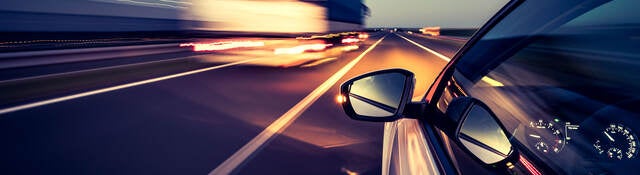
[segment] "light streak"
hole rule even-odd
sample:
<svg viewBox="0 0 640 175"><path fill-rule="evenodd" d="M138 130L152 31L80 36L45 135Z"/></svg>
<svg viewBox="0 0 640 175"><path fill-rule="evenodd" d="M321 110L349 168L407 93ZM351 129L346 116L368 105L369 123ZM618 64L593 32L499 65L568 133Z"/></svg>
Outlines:
<svg viewBox="0 0 640 175"><path fill-rule="evenodd" d="M427 34L433 36L439 36L440 34L440 27L438 26L434 27L425 27L419 30L420 31L424 34Z"/></svg>
<svg viewBox="0 0 640 175"><path fill-rule="evenodd" d="M341 43L346 44L356 43L360 41L360 39L354 38L345 38L341 40Z"/></svg>
<svg viewBox="0 0 640 175"><path fill-rule="evenodd" d="M344 50L345 52L359 49L359 46L355 45L348 45L350 46L346 46L342 48L343 52Z"/></svg>
<svg viewBox="0 0 640 175"><path fill-rule="evenodd" d="M215 51L232 49L236 48L251 47L260 47L265 45L264 42L246 41L226 41L228 42L224 42L202 43L188 43L180 44L180 47L186 47L193 46L193 51Z"/></svg>
<svg viewBox="0 0 640 175"><path fill-rule="evenodd" d="M369 35L366 33L360 33L358 36L359 39L365 39L369 38Z"/></svg>
<svg viewBox="0 0 640 175"><path fill-rule="evenodd" d="M519 160L532 175L541 175L541 174L528 160L521 155L519 156Z"/></svg>
<svg viewBox="0 0 640 175"><path fill-rule="evenodd" d="M329 31L329 22L326 18L327 14L326 8L312 3L293 1L289 0L285 1L278 1L250 0L191 0L192 4L187 11L185 9L183 16L199 21L208 21L191 29L196 30L219 31L265 32L270 33L321 33Z"/></svg>
<svg viewBox="0 0 640 175"><path fill-rule="evenodd" d="M274 50L274 54L278 55L283 54L299 54L303 53L307 51L321 51L325 49L330 46L332 45L330 44L304 44L306 45L301 45L289 48L277 48Z"/></svg>

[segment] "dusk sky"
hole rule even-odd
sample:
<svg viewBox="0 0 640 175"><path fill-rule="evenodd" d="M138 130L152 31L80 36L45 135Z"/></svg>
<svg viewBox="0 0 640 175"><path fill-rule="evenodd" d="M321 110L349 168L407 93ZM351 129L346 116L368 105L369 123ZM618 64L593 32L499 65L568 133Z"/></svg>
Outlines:
<svg viewBox="0 0 640 175"><path fill-rule="evenodd" d="M366 27L411 27L440 26L446 28L468 28L479 27L504 5L509 1L507 0L419 0L364 0L364 3L371 9L371 16L366 19Z"/></svg>

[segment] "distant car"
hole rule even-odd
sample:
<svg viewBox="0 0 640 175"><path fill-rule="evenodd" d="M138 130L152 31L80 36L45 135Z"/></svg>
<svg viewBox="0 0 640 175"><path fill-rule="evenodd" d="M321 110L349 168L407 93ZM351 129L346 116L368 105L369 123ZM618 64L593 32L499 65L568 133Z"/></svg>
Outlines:
<svg viewBox="0 0 640 175"><path fill-rule="evenodd" d="M638 154L640 126L640 13L640 0L616 0L558 1L552 0L524 1L511 1L483 26L453 58L419 102L411 101L414 83L413 73L400 69L383 70L366 74L347 81L341 86L342 105L347 115L356 120L386 122L383 152L383 174L622 174L635 174L640 163Z"/></svg>

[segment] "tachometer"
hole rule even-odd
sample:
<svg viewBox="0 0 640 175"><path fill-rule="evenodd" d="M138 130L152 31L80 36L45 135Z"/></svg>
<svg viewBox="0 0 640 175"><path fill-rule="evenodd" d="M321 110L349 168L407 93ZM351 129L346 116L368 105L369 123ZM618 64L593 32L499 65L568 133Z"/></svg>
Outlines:
<svg viewBox="0 0 640 175"><path fill-rule="evenodd" d="M558 153L564 148L565 142L565 137L555 124L553 123L541 120L530 122L529 128L533 128L528 133L528 137L527 137L536 149L537 150L544 153L549 153L551 152Z"/></svg>
<svg viewBox="0 0 640 175"><path fill-rule="evenodd" d="M595 143L593 145L597 153L605 156L612 159L616 159L620 160L625 159L630 159L634 158L637 154L638 140L636 134L632 132L630 128L618 123L612 123L602 131L600 135L596 139Z"/></svg>

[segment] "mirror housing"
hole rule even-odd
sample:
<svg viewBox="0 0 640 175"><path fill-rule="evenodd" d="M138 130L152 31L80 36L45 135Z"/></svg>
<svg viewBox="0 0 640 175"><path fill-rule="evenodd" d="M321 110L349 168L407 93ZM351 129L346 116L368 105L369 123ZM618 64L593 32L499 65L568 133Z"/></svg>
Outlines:
<svg viewBox="0 0 640 175"><path fill-rule="evenodd" d="M410 100L413 92L414 84L414 73L403 69L388 69L379 71L372 72L358 76L347 81L342 84L340 90L340 97L343 108L346 114L353 119L358 120L380 122L387 122L394 121L401 118L405 107Z"/></svg>
<svg viewBox="0 0 640 175"><path fill-rule="evenodd" d="M509 133L488 106L477 99L469 97L461 97L451 101L445 115L452 121L458 125L454 128L450 128L448 132L453 139L464 151L473 156L475 160L487 165L495 166L500 165L504 166L506 162L513 161L517 155L516 150L509 140L511 137Z"/></svg>

